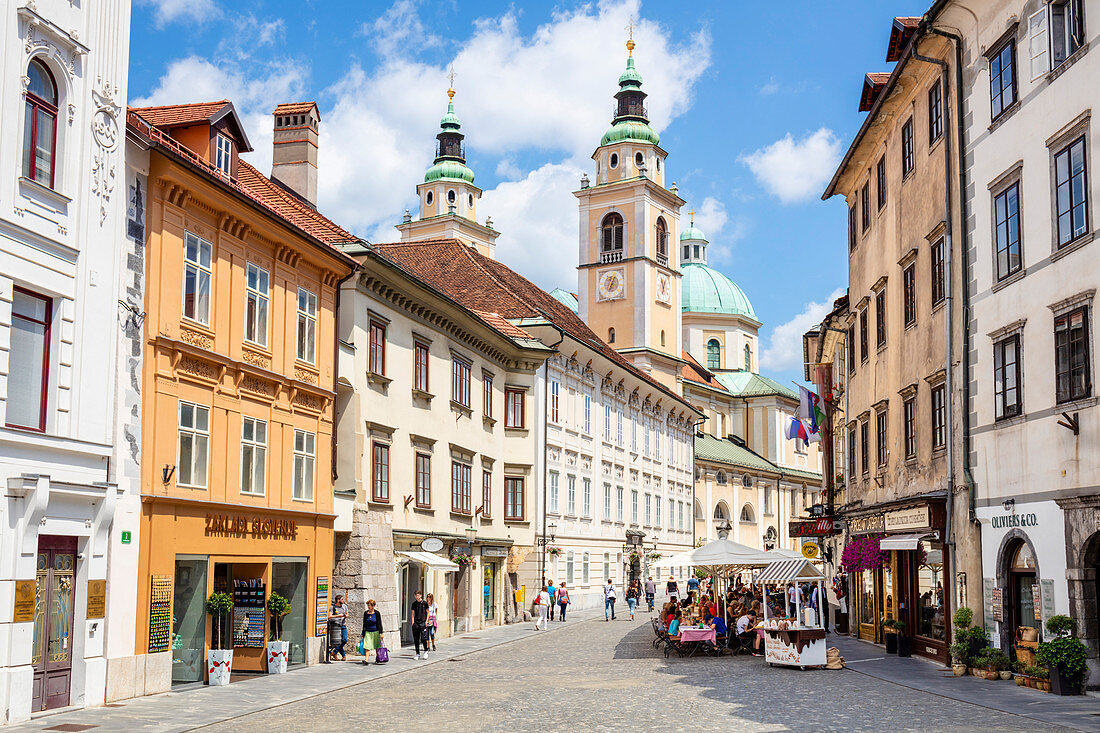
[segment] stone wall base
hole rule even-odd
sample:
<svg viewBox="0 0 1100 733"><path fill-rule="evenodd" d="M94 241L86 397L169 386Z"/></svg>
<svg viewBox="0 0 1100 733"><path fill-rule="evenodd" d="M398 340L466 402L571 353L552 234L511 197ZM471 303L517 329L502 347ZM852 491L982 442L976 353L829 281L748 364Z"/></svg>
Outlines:
<svg viewBox="0 0 1100 733"><path fill-rule="evenodd" d="M113 658L107 660L106 688L106 703L149 695L167 692L171 690L172 666L172 651Z"/></svg>
<svg viewBox="0 0 1100 733"><path fill-rule="evenodd" d="M383 644L389 649L400 648L400 635L399 612L392 532L392 515L387 511L376 511L358 502L353 508L353 525L351 533L336 533L333 581L330 592L333 597L340 592L344 595L349 606L348 629L349 648L354 648L362 632L362 620L368 598L376 601L376 608L382 615L384 634Z"/></svg>

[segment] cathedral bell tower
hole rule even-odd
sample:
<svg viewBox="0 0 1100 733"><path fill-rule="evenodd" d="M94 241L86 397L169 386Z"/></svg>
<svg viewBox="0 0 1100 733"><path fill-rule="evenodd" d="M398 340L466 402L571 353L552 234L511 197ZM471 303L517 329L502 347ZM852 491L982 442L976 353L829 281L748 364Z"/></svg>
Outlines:
<svg viewBox="0 0 1100 733"><path fill-rule="evenodd" d="M680 312L680 276L677 250L679 209L685 202L678 196L675 184L665 188L665 152L659 145L659 134L650 127L641 77L633 57L633 38L626 43L629 54L625 71L620 75L612 123L592 156L596 164L594 184L584 175L580 190L573 192L579 201L580 225L578 293L581 318L602 338L641 369L675 391L681 367L682 322Z"/></svg>
<svg viewBox="0 0 1100 733"><path fill-rule="evenodd" d="M436 156L434 162L417 188L420 205L419 218L414 220L407 210L403 222L395 227L401 232L401 242L435 239L457 239L468 245L476 247L481 254L491 258L495 258L495 241L500 234L491 227L491 219L487 218L484 225L477 224L477 206L483 190L474 185L474 173L466 164L461 123L456 113L453 100L455 95L452 71L447 111L440 121L441 130L437 137Z"/></svg>

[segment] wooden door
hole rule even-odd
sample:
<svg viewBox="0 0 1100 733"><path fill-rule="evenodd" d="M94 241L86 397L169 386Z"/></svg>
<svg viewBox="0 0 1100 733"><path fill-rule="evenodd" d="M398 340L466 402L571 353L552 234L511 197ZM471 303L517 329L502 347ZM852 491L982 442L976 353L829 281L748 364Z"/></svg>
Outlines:
<svg viewBox="0 0 1100 733"><path fill-rule="evenodd" d="M41 536L36 561L36 589L34 631L32 650L33 681L32 710L37 711L63 707L69 704L71 675L73 612L75 599L76 541L74 537Z"/></svg>

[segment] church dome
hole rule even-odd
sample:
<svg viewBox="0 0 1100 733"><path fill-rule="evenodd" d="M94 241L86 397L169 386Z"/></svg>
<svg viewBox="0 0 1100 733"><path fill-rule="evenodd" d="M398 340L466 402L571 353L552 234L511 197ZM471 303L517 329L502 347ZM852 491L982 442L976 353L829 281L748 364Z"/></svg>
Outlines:
<svg viewBox="0 0 1100 733"><path fill-rule="evenodd" d="M659 134L646 123L635 120L617 120L612 126L602 137L600 145L602 146L617 142L630 141L648 143L655 145L659 144Z"/></svg>
<svg viewBox="0 0 1100 733"><path fill-rule="evenodd" d="M680 241L700 241L709 242L701 230L691 225L683 230L679 236Z"/></svg>
<svg viewBox="0 0 1100 733"><path fill-rule="evenodd" d="M441 160L428 169L425 175L424 182L430 182L442 179L464 181L472 184L474 181L474 172L464 164L454 160Z"/></svg>
<svg viewBox="0 0 1100 733"><path fill-rule="evenodd" d="M689 263L682 266L681 300L683 312L706 313L745 316L755 321L759 321L748 298L738 285L725 275L701 263Z"/></svg>

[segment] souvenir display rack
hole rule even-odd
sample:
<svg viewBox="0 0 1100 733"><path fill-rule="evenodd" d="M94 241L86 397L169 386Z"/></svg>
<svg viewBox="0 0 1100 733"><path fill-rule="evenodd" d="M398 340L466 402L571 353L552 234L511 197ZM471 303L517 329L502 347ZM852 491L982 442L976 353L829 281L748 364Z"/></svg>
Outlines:
<svg viewBox="0 0 1100 733"><path fill-rule="evenodd" d="M265 585L262 579L234 579L233 644L234 648L262 648L265 643Z"/></svg>
<svg viewBox="0 0 1100 733"><path fill-rule="evenodd" d="M152 575L151 582L148 653L160 652L169 650L171 631L171 611L172 577L167 575Z"/></svg>

